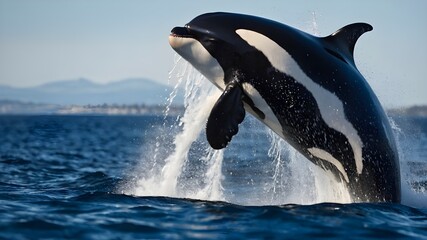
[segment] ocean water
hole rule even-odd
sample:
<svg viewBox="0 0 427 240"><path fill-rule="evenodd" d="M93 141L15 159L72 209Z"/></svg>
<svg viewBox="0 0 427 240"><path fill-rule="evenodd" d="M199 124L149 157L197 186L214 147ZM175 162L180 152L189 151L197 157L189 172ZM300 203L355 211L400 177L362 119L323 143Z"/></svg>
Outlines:
<svg viewBox="0 0 427 240"><path fill-rule="evenodd" d="M427 238L427 216L426 189L427 177L426 146L427 118L405 119L413 129L422 129L419 136L413 135L414 139L412 151L419 157L408 164L410 187L406 186L405 195L418 197L418 202L398 204L370 203L316 203L315 180L305 180L298 186L299 194L286 183L296 175L302 176L307 173L291 173L288 160L284 159L284 173L275 173L277 163L269 148L270 137L268 132L258 130L261 125L248 121L233 143L223 154L219 183L209 173L210 161L220 158L206 150L207 146L200 140L194 143L178 178L174 191L162 190L161 170L166 171L164 163L157 161L161 168L160 173L154 173L155 155L157 145L157 155L168 149L175 150L173 140L165 138L158 144L160 129L175 122L174 117L138 116L0 116L0 239L117 239L170 238L257 238L316 237L341 238L350 236L356 238L400 237ZM147 178L159 174L155 180ZM201 159L198 154L206 157Z"/></svg>
<svg viewBox="0 0 427 240"><path fill-rule="evenodd" d="M427 239L427 118L395 116L390 117L398 143L401 165L403 200L401 204L378 203L352 203L346 188L327 173L312 164L251 116L247 116L232 142L225 150L213 151L205 140L204 127L209 111L220 93L196 72L185 65L171 72L176 85L161 116L0 116L0 239L141 239L296 238L402 238ZM178 116L170 115L168 109L173 104L177 91L185 91L185 112Z"/></svg>

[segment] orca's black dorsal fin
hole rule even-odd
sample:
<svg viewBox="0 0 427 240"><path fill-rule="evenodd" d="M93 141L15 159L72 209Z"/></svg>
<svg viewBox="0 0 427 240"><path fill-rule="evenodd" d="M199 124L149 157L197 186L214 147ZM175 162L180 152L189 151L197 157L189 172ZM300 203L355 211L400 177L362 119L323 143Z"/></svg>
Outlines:
<svg viewBox="0 0 427 240"><path fill-rule="evenodd" d="M217 149L221 149L227 146L227 145L231 140L234 135L238 133L238 126L243 120L245 116L245 111L243 101L243 91L240 85L237 81L232 81L227 85L225 90L216 103L212 109L206 125L206 131L207 139L212 148Z"/></svg>
<svg viewBox="0 0 427 240"><path fill-rule="evenodd" d="M352 23L354 24L347 25L328 36L323 38L329 47L327 50L334 54L334 50L338 57L340 54L344 57L354 65L354 59L353 54L356 42L361 35L366 32L373 30L373 28L370 24L364 23Z"/></svg>

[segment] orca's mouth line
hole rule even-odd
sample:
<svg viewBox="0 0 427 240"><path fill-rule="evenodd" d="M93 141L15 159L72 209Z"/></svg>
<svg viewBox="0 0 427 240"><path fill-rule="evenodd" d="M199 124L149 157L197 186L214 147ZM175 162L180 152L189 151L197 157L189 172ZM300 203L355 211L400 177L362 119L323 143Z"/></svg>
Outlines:
<svg viewBox="0 0 427 240"><path fill-rule="evenodd" d="M195 36L189 32L188 28L186 27L176 27L171 30L170 36L174 37L183 38L195 38Z"/></svg>

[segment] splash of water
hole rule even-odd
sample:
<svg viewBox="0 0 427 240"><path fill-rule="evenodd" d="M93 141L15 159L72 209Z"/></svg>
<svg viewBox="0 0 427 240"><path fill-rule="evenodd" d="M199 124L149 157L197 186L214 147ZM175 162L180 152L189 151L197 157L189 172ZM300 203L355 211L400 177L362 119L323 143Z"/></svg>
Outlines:
<svg viewBox="0 0 427 240"><path fill-rule="evenodd" d="M337 181L332 172L326 171L314 165L276 134L272 131L268 129L267 130L271 143L268 151L268 155L272 160L274 167L274 173L270 185L270 189L267 190L271 198L266 204L273 205L289 203L306 204L312 204L322 202L330 202L347 203L351 202L351 198L347 188L343 181Z"/></svg>
<svg viewBox="0 0 427 240"><path fill-rule="evenodd" d="M199 199L216 200L225 200L223 193L223 189L221 181L223 180L222 169L222 163L224 154L223 150L219 150L209 149L207 156L202 159L204 160L209 166L207 171L205 177L207 184L203 189L199 190L194 194L195 198Z"/></svg>
<svg viewBox="0 0 427 240"><path fill-rule="evenodd" d="M313 11L312 14L311 27L311 31L314 36L320 36L320 33L317 21L317 16L315 11Z"/></svg>
<svg viewBox="0 0 427 240"><path fill-rule="evenodd" d="M124 193L133 195L144 196L164 196L190 198L196 198L210 200L222 200L221 188L221 168L223 156L222 151L216 151L209 148L205 151L207 155L198 157L205 163L206 171L203 177L205 179L201 185L195 188L190 179L181 176L185 168L189 163L189 153L194 143L198 138L202 129L203 129L209 113L215 101L219 96L219 92L200 74L192 68L189 64L184 62L182 66L179 59L175 62L175 66L170 75L177 79L177 83L169 97L167 106L164 115L163 130L157 129L160 134L156 137L156 141L154 149L153 159L148 159L149 154L141 160L142 166L138 168L138 172L136 177L134 186L125 188ZM168 125L166 119L168 115L171 104L182 84L184 84L185 92L185 111L182 117L179 117L175 123ZM172 144L164 144L170 138L174 139ZM170 153L168 149L174 149ZM151 161L151 165L146 163ZM190 186L186 188L181 186Z"/></svg>
<svg viewBox="0 0 427 240"><path fill-rule="evenodd" d="M414 183L422 182L426 179L418 179L418 175L419 176L423 174L416 174L412 166L426 166L425 161L419 159L418 152L414 147L414 143L419 141L414 139L410 139L398 125L393 118L389 117L389 121L392 128L397 145L400 163L401 184L402 198L402 204L415 207L426 208L427 192L427 188L417 188Z"/></svg>

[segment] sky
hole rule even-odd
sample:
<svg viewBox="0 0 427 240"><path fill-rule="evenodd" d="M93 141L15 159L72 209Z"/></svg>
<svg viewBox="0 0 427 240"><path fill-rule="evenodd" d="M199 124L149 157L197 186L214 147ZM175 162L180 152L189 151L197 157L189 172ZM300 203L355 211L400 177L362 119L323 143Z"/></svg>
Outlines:
<svg viewBox="0 0 427 240"><path fill-rule="evenodd" d="M130 78L146 78L168 84L169 72L173 68L175 54L168 44L168 35L173 27L182 26L198 15L207 12L221 11L243 13L269 18L311 33L317 33L321 36L325 36L348 24L355 22L367 22L373 26L374 30L363 35L356 44L355 55L356 64L384 105L390 107L427 104L427 1L423 0L399 1L385 0L334 1L330 0L318 1L301 0L297 1L267 0L262 1L246 0L186 1L98 0L0 0L0 85L7 85L17 87L29 87L60 80L84 78L100 83L105 83Z"/></svg>

